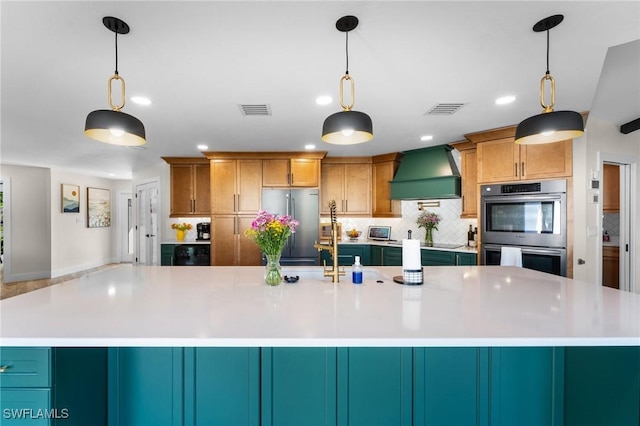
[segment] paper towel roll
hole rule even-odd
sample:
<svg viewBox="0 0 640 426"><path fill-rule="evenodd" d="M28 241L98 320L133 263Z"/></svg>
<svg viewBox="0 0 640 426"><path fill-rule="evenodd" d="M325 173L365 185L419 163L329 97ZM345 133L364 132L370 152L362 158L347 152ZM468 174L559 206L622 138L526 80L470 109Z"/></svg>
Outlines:
<svg viewBox="0 0 640 426"><path fill-rule="evenodd" d="M402 264L404 270L418 270L422 268L421 261L420 241L417 239L404 239L402 242Z"/></svg>

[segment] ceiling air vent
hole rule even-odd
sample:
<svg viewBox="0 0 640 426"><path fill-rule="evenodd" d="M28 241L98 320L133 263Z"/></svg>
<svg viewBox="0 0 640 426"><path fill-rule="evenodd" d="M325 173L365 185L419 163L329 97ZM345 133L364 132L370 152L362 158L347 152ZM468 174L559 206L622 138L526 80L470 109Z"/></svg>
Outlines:
<svg viewBox="0 0 640 426"><path fill-rule="evenodd" d="M271 116L271 110L270 105L266 104L240 104L239 106L242 114L245 116Z"/></svg>
<svg viewBox="0 0 640 426"><path fill-rule="evenodd" d="M468 103L438 103L426 112L424 115L452 115L458 111Z"/></svg>

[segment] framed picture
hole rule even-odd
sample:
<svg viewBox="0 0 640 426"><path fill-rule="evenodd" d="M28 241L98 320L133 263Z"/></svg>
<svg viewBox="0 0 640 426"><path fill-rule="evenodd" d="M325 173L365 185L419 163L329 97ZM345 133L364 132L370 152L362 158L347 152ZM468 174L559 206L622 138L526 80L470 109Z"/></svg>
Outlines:
<svg viewBox="0 0 640 426"><path fill-rule="evenodd" d="M320 226L320 241L331 241L331 229L332 231L331 223L321 223ZM342 228L341 223L336 223L337 227L337 241L341 241L342 232Z"/></svg>
<svg viewBox="0 0 640 426"><path fill-rule="evenodd" d="M61 207L62 213L80 213L80 187L77 185L65 184L61 184Z"/></svg>
<svg viewBox="0 0 640 426"><path fill-rule="evenodd" d="M390 226L369 226L368 231L367 237L369 240L386 241L390 240L390 236L391 228Z"/></svg>
<svg viewBox="0 0 640 426"><path fill-rule="evenodd" d="M110 190L97 188L87 188L87 225L89 228L108 227L110 226L111 217L110 206Z"/></svg>

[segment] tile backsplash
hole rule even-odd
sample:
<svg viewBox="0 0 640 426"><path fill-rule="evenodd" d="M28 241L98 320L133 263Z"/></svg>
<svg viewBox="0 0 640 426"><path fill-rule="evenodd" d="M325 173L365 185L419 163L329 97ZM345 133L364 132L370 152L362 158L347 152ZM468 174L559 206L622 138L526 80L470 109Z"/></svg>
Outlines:
<svg viewBox="0 0 640 426"><path fill-rule="evenodd" d="M346 238L346 231L355 228L364 234L359 238L365 240L368 227L372 225L391 226L391 238L398 240L407 239L409 230L412 230L412 238L423 240L425 235L425 230L418 227L416 221L421 212L418 208L418 201L408 200L402 200L402 218L372 218L338 217L338 221L342 223L343 239ZM467 234L470 223L474 229L477 225L477 219L463 219L459 218L461 211L461 199L439 199L440 207L427 207L426 210L439 214L441 218L437 231L434 231L434 243L452 243L467 244Z"/></svg>

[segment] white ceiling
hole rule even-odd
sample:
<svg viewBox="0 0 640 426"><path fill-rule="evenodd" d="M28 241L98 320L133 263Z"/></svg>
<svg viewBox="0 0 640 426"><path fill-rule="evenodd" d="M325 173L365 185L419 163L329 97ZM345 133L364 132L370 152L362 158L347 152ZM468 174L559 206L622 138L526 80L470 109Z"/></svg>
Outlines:
<svg viewBox="0 0 640 426"><path fill-rule="evenodd" d="M309 142L332 155L372 155L458 141L466 133L516 124L526 117L540 113L538 86L545 69L546 34L531 31L537 20L560 13L566 19L551 31L550 71L556 80L556 110L588 111L599 107L616 126L640 117L640 76L630 73L601 85L616 96L596 95L608 48L640 39L640 2L636 1L528 1L405 1L252 1L137 1L68 1L1 1L1 163L57 168L91 175L127 179L134 172L161 162L160 156L201 156L195 145L205 142L211 151L301 151ZM115 70L114 35L102 25L103 16L116 16L129 24L132 32L118 37L119 73L126 80L127 96L144 95L152 99L152 106L142 107L127 101L124 111L139 118L146 127L147 145L137 150L100 143L83 136L86 114L97 109L107 109L107 80ZM372 116L375 137L370 143L341 147L325 144L320 139L323 120L340 109L337 102L339 81L345 70L345 36L334 28L337 19L348 14L356 15L361 23L349 36L349 70L356 83L355 109ZM467 104L452 116L424 116L433 105L447 102L463 102ZM242 116L238 104L269 104L272 116ZM618 55L612 73L639 59L637 55ZM497 96L515 94L517 101L504 107L493 104ZM335 101L327 106L315 105L316 96L329 93ZM435 136L431 143L418 140L425 133ZM639 44L630 44L632 54Z"/></svg>

